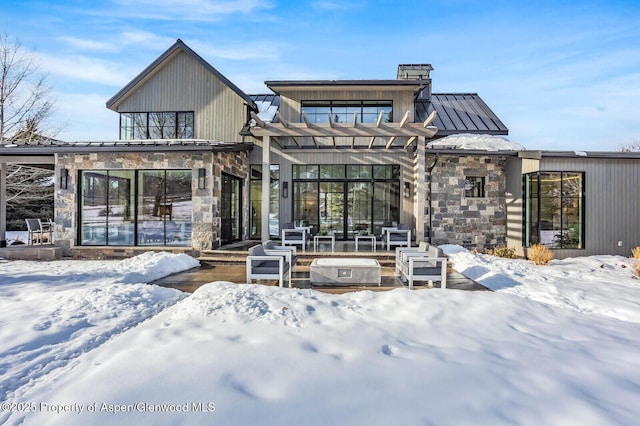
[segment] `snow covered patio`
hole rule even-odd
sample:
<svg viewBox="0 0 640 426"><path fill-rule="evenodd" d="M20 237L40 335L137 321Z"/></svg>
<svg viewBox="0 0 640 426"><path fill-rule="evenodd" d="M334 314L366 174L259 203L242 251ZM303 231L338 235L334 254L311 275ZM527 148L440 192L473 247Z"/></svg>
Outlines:
<svg viewBox="0 0 640 426"><path fill-rule="evenodd" d="M640 282L633 277L627 257L597 256L561 260L541 267L528 262L474 254L457 247L446 247L454 266L495 291L469 292L434 289L413 291L400 288L385 292L361 291L337 296L316 291L219 282L202 285L193 295L144 283L196 265L188 256L154 252L121 261L67 261L45 262L13 261L0 264L0 362L1 422L13 425L162 423L167 424L482 424L633 424L640 415L636 401L640 386L640 341Z"/></svg>

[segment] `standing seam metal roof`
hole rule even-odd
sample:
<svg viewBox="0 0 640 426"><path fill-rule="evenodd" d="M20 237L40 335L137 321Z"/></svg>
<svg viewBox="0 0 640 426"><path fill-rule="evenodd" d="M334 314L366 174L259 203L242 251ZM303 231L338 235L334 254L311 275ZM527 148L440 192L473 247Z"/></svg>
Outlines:
<svg viewBox="0 0 640 426"><path fill-rule="evenodd" d="M433 110L437 110L437 116L432 124L438 128L437 137L463 133L474 133L500 135L508 135L508 129L496 115L478 95L473 93L459 94L432 94L431 101L415 101L415 122L423 122ZM268 103L272 106L279 107L280 103L279 95L271 94L249 95L255 102Z"/></svg>
<svg viewBox="0 0 640 426"><path fill-rule="evenodd" d="M432 94L431 101L416 101L415 106L415 121L424 121L432 111L436 110L437 116L432 124L439 129L437 136L444 136L457 133L476 133L500 135L508 135L508 129L496 115L478 95L474 93Z"/></svg>

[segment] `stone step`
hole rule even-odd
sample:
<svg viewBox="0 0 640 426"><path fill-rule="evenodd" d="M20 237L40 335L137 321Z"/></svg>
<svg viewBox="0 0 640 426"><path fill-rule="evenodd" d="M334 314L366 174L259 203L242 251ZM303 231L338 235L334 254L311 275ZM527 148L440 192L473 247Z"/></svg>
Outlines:
<svg viewBox="0 0 640 426"><path fill-rule="evenodd" d="M333 252L327 251L317 252L311 251L303 252L298 249L297 253L299 265L309 265L314 259L322 257L344 257L369 258L376 259L383 266L391 266L395 265L395 253L387 252ZM245 263L247 254L246 250L241 251L229 250L203 250L198 260L205 262L228 264Z"/></svg>

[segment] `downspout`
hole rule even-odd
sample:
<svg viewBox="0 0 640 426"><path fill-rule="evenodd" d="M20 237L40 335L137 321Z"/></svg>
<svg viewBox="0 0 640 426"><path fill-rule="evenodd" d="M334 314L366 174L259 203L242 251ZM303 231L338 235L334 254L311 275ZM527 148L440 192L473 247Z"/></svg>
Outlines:
<svg viewBox="0 0 640 426"><path fill-rule="evenodd" d="M428 243L431 244L432 242L433 227L432 226L432 214L433 216L432 209L432 171L436 165L438 161L438 155L436 152L434 155L434 159L433 163L429 166L427 170L429 182L428 184L429 206L429 226Z"/></svg>

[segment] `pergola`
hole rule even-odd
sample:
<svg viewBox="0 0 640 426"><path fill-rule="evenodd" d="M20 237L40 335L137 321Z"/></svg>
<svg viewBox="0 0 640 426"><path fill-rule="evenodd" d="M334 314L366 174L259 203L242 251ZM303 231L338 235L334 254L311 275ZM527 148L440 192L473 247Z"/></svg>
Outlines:
<svg viewBox="0 0 640 426"><path fill-rule="evenodd" d="M251 133L257 137L273 137L276 143L282 148L311 148L315 149L324 148L365 148L372 149L378 147L383 147L387 149L401 147L407 149L420 137L431 138L436 134L438 129L430 125L436 117L436 111L432 112L424 122L419 123L409 122L410 116L410 111L406 111L401 121L397 123L383 123L384 113L380 113L375 123L358 123L358 114L354 114L352 123L335 123L330 113L326 123L311 123L306 115L302 113L303 123L295 123L286 121L280 114L276 112L277 122L265 122L256 113L252 112ZM374 145L377 137L386 142L382 145ZM337 137L349 141L347 145L339 144ZM311 139L312 144L305 145L301 138ZM398 140L408 139L403 145L393 144ZM280 138L289 138L293 141L293 145L287 143ZM326 143L327 138L331 143Z"/></svg>
<svg viewBox="0 0 640 426"><path fill-rule="evenodd" d="M311 123L304 113L302 115L303 123L287 122L276 112L277 122L268 122L260 119L256 113L251 112L251 134L262 139L262 169L268 171L270 164L271 138L282 149L338 149L342 148L361 149L407 149L417 142L416 156L414 162L414 214L417 218L424 211L425 199L416 195L424 193L425 160L426 140L436 135L438 129L431 125L437 114L434 110L424 122L409 122L411 114L408 110L399 123L383 123L383 113L381 112L375 123L359 123L356 113L351 123L336 123L329 114L327 123ZM269 239L269 191L262 191L262 205L267 207L262 209L262 226L261 233L263 242ZM270 176L268 173L262 173L262 187L268 189ZM420 236L424 229L422 221L417 221L417 232Z"/></svg>

